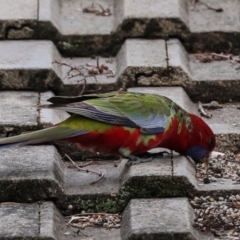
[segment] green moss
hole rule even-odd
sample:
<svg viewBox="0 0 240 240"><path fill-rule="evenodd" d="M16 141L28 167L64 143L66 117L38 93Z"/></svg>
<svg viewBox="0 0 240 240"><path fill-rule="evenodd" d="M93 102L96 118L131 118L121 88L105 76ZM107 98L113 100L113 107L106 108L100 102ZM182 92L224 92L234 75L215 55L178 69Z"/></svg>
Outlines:
<svg viewBox="0 0 240 240"><path fill-rule="evenodd" d="M186 183L186 179L180 178L164 177L161 178L157 177L151 176L149 177L135 177L131 179L122 187L121 187L119 192L116 196L104 195L95 195L75 196L67 197L66 204L60 202L60 206L66 206L70 204L74 206L74 211L78 212L83 210L87 212L104 212L113 213L122 212L130 200L136 198L151 198L158 197L156 198L173 197L184 197L188 196L190 190L194 190L190 184Z"/></svg>

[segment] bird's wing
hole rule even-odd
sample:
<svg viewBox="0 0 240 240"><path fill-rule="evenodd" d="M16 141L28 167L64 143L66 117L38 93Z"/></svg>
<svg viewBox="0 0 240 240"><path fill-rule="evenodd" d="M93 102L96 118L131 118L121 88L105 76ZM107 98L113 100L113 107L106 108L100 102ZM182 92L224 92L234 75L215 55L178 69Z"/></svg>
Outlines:
<svg viewBox="0 0 240 240"><path fill-rule="evenodd" d="M86 97L86 95L82 97L83 101L77 102L72 102L64 104L56 104L56 100L51 102L55 102L55 104L47 105L42 106L66 111L70 113L78 114L86 117L111 124L124 126L131 127L139 127L143 133L149 134L153 134L163 132L170 119L169 118L171 115L171 106L170 106L173 102L167 98L158 95L134 93L114 93L103 96L91 95L95 97ZM80 97L76 100L79 101ZM69 100L65 101L68 102Z"/></svg>

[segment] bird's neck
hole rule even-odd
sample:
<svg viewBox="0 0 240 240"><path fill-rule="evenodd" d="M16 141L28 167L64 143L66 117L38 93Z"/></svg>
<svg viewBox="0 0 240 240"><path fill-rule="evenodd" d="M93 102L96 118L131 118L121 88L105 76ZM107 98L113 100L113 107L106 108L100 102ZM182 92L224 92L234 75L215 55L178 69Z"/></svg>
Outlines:
<svg viewBox="0 0 240 240"><path fill-rule="evenodd" d="M189 144L189 130L184 122L180 123L179 121L176 117L172 119L171 125L168 130L164 133L164 139L162 143L161 144L162 147L170 149L175 151L181 154L184 154Z"/></svg>

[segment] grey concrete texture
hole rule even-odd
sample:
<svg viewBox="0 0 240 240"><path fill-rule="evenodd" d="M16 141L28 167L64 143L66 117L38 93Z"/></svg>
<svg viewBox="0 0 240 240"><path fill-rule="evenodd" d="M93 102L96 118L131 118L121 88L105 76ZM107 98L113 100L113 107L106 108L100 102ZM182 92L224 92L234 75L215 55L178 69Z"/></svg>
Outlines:
<svg viewBox="0 0 240 240"><path fill-rule="evenodd" d="M80 231L85 235L79 235L73 234L77 231L73 228L67 227L64 218L60 213L52 202L35 203L31 204L24 204L14 203L8 202L10 203L1 203L0 208L1 224L0 239L25 239L27 240L34 239L65 240L72 240L78 238L85 240L89 240L88 234L93 240L109 239L120 240L121 238L119 229L98 229L88 228Z"/></svg>
<svg viewBox="0 0 240 240"><path fill-rule="evenodd" d="M112 59L106 58L99 58L99 65L105 64L109 67L108 71L112 71L113 75L105 74L93 76L88 73L93 67L97 65L97 60L89 58L65 58L61 56L51 41L1 41L0 46L0 53L3 60L0 65L0 89L5 90L28 89L40 91L53 90L56 94L69 95L79 95L83 87L84 83L82 76L70 77L79 73L79 70L71 72L70 76L67 75L71 67L64 65L58 65L55 61L75 67L86 67L83 73L86 77L87 88L86 91L97 90L101 84L101 91L107 91L116 90L122 87L128 87L141 86L146 87L155 86L180 86L184 88L190 98L194 101L201 101L205 102L215 100L221 102L236 101L240 101L239 88L239 70L236 69L238 65L231 64L231 61L224 60L205 63L198 60L194 54L188 54L177 39L166 41L162 40L151 40L127 39L116 57Z"/></svg>
<svg viewBox="0 0 240 240"><path fill-rule="evenodd" d="M55 94L49 91L47 92L41 93L30 91L2 91L0 94L1 103L0 108L0 124L1 132L4 132L4 127L9 127L16 128L27 131L42 128L42 126L50 126L60 122L66 119L69 115L65 112L56 110L42 109L37 109L38 105L50 103L46 101Z"/></svg>
<svg viewBox="0 0 240 240"><path fill-rule="evenodd" d="M183 240L196 240L200 239L213 240L213 236L201 233L192 227L194 215L192 210L186 198L177 198L173 199L132 199L123 213L122 224L121 229L101 229L87 228L83 229L78 237L85 240L91 239L98 240L106 239L115 240L142 239ZM12 203L5 203L0 205L1 226L0 239L41 239L64 240L71 240L76 239L76 232L73 228L67 227L63 217L52 202L45 202L43 203L26 204ZM16 227L16 223L18 223L22 227Z"/></svg>
<svg viewBox="0 0 240 240"><path fill-rule="evenodd" d="M53 198L60 195L63 191L64 166L60 156L53 146L35 146L31 147L26 147L11 149L1 149L1 165L0 169L1 175L0 185L1 191L1 202L7 201L11 201L28 202L39 201L37 200Z"/></svg>
<svg viewBox="0 0 240 240"><path fill-rule="evenodd" d="M1 6L0 11L1 20L12 20L31 19L37 19L38 11L38 1L36 0L14 0L10 2L6 0L1 0L0 3Z"/></svg>
<svg viewBox="0 0 240 240"><path fill-rule="evenodd" d="M173 199L132 199L125 210L123 214L122 224L121 232L124 240L133 239L148 239L155 240L159 239L164 240L185 240L204 239L208 240L215 239L210 235L207 236L199 232L193 228L192 223L193 225L194 214L186 198L175 198Z"/></svg>
<svg viewBox="0 0 240 240"><path fill-rule="evenodd" d="M114 0L100 1L93 6L97 13L87 13L82 10L92 7L88 0L81 1L77 0L66 1L60 0L16 1L12 4L6 0L0 0L0 38L5 39L46 39L53 40L61 52L69 56L86 56L92 54L105 54L116 55L125 38L138 37L153 38L151 37L166 38L175 36L183 40L185 47L190 51L212 51L223 52L228 50L230 43L235 54L239 53L240 47L238 39L239 21L238 11L239 7L239 0L223 1L213 0L209 1L209 5L214 8L222 8L224 11L218 12L207 9L205 5L197 4L193 10L188 0L173 0L161 1L153 0L149 1L143 0L128 0L112 1ZM110 13L108 16L102 16L103 9L109 9ZM214 40L218 38L217 42Z"/></svg>

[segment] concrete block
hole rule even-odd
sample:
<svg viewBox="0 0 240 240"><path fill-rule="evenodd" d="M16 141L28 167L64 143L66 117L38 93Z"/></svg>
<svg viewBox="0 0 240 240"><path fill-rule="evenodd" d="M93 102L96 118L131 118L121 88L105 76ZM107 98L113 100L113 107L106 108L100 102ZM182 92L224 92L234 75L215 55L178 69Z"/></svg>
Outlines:
<svg viewBox="0 0 240 240"><path fill-rule="evenodd" d="M64 239L63 236L63 227L64 229L66 224L63 217L59 211L52 202L44 202L39 205L39 222L40 220L39 227L39 237L43 239L47 237L51 239L56 240Z"/></svg>
<svg viewBox="0 0 240 240"><path fill-rule="evenodd" d="M102 0L98 1L95 5L97 10L102 11L101 7L98 5L99 3L104 9L109 8L112 15L108 16L104 16L93 14L83 12L83 9L91 7L91 3L87 0L81 1L62 1L61 6L61 33L64 35L103 35L110 34L114 31L113 27L114 19L114 0Z"/></svg>
<svg viewBox="0 0 240 240"><path fill-rule="evenodd" d="M11 125L12 126L29 126L29 125L33 126L37 126L38 124L37 117L38 119L38 113L36 109L39 100L39 96L37 92L29 92L23 91L25 92L7 91L2 91L0 94L1 101L0 110L1 114L0 115L0 125L3 126Z"/></svg>
<svg viewBox="0 0 240 240"><path fill-rule="evenodd" d="M30 204L8 203L4 203L0 205L1 228L0 235L0 239L15 239L20 238L25 239L29 239L37 237L39 232L39 208L38 204Z"/></svg>
<svg viewBox="0 0 240 240"><path fill-rule="evenodd" d="M195 101L210 101L214 100L227 102L230 99L237 101L239 100L238 91L238 81L239 75L234 66L230 62L226 61L213 61L206 63L201 62L197 60L195 55L188 55L185 51L181 44L178 40L169 40L167 42L170 72L170 75L172 79L171 84L175 84L183 86L189 96ZM224 95L218 93L223 92L224 90Z"/></svg>
<svg viewBox="0 0 240 240"><path fill-rule="evenodd" d="M128 170L124 175L122 181L122 185L123 185L128 181L132 181L130 180L136 177L139 177L143 179L147 179L147 177L156 177L160 179L166 177L168 177L172 175L172 170L171 159L167 157L166 157L162 159L160 158L150 162L131 166Z"/></svg>
<svg viewBox="0 0 240 240"><path fill-rule="evenodd" d="M187 239L191 240L196 239L196 240L203 239L209 240L210 239L214 239L213 236L205 236L193 228L193 220L194 216L193 211L188 202L187 198L177 198L173 199L132 199L125 210L123 214L122 226L121 230L122 240L135 239L163 239L180 240Z"/></svg>
<svg viewBox="0 0 240 240"><path fill-rule="evenodd" d="M133 39L135 40L126 40L123 46L117 56L118 74L118 75L122 74L124 70L128 67L159 67L166 68L166 60L165 41L161 40L137 40Z"/></svg>
<svg viewBox="0 0 240 240"><path fill-rule="evenodd" d="M239 9L240 5L238 0L232 0L231 2L227 2L223 0L209 0L207 4L212 7L217 9L222 7L223 11L219 12L209 10L207 7L201 4L197 4L194 10L189 11L189 24L191 32L196 32L204 34L206 32L217 32L221 31L228 32L235 32L239 31Z"/></svg>
<svg viewBox="0 0 240 240"><path fill-rule="evenodd" d="M63 176L64 166L59 155L53 146L45 146L29 146L20 148L4 149L1 150L0 179L1 192L0 201L11 201L30 202L43 199L56 197L63 192Z"/></svg>
<svg viewBox="0 0 240 240"><path fill-rule="evenodd" d="M36 0L14 0L10 1L6 0L0 0L0 19L3 20L11 20L30 19L37 19L38 13L38 1Z"/></svg>
<svg viewBox="0 0 240 240"><path fill-rule="evenodd" d="M151 76L157 76L158 78L162 71L166 70L167 66L166 58L166 54L165 41L161 40L137 40L126 40L123 46L117 56L117 72L118 82L124 85L131 86L136 84L143 85L150 85L155 83L150 82ZM151 80L154 81L155 79ZM135 77L138 76L138 78Z"/></svg>
<svg viewBox="0 0 240 240"><path fill-rule="evenodd" d="M0 213L1 221L0 225L1 229L0 234L0 239L29 239L68 240L72 240L76 239L76 228L68 227L63 217L59 211L52 202L45 202L41 203L28 204L12 203L4 203L0 205ZM81 229L81 232L85 235L82 235L84 240L89 239L88 234L92 238L96 240L108 239L121 240L120 229L91 228L87 227L86 229Z"/></svg>
<svg viewBox="0 0 240 240"><path fill-rule="evenodd" d="M61 20L60 22L61 14L61 1L57 0L39 0L39 21L48 22L49 22L49 25L52 24L59 30L57 31L61 31Z"/></svg>
<svg viewBox="0 0 240 240"><path fill-rule="evenodd" d="M179 183L181 178L181 181L185 182L186 186L185 186L187 189L187 185L191 184L191 188L190 186L188 190L192 190L197 187L197 181L195 176L196 176L195 164L192 160L191 163L187 158L183 156L178 156L180 157L173 158L173 176L177 178L179 178Z"/></svg>
<svg viewBox="0 0 240 240"><path fill-rule="evenodd" d="M94 164L87 167L86 168L93 171L97 171L103 173L105 176L101 181L95 184L90 185L91 182L96 181L100 177L96 174L83 172L79 171L75 168L66 168L64 177L65 176L64 180L65 186L64 186L66 195L70 196L79 195L77 196L97 195L106 194L110 195L111 192L118 192L120 187L119 182L125 170L125 165L126 161L124 160L119 163L117 167L114 167L114 163L111 161L102 161L98 164ZM67 164L70 166L72 164Z"/></svg>
<svg viewBox="0 0 240 240"><path fill-rule="evenodd" d="M51 126L60 122L68 118L70 115L66 112L58 110L48 109L44 109L44 108L39 110L39 123L43 125L44 127ZM49 92L40 93L40 103L41 105L46 104L51 104L47 100L53 96L55 95L52 92L48 91Z"/></svg>

